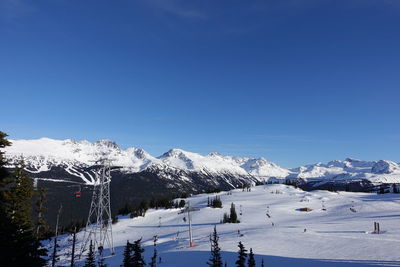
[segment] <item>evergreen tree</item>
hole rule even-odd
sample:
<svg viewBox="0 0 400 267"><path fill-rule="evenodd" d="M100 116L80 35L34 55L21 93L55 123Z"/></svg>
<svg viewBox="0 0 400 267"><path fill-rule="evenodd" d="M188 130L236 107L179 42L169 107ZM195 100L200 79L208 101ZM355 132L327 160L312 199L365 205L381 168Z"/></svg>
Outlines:
<svg viewBox="0 0 400 267"><path fill-rule="evenodd" d="M231 203L230 213L229 217L228 214L224 213L222 222L225 223L229 222L230 223L239 223L241 222L237 219L237 215L234 203Z"/></svg>
<svg viewBox="0 0 400 267"><path fill-rule="evenodd" d="M141 246L141 240L142 240L141 238L137 240L132 244L132 250L133 254L132 261L134 267L142 267L146 265L144 260L142 254L144 251L144 250Z"/></svg>
<svg viewBox="0 0 400 267"><path fill-rule="evenodd" d="M31 216L31 200L33 193L33 188L31 179L27 176L23 169L24 167L22 161L11 175L5 167L7 163L4 156L4 152L0 150L0 241L0 262L2 266L34 266L44 266L46 261L40 257L46 255L46 250L41 248L41 244L35 237ZM6 139L7 135L0 131L0 149L12 144Z"/></svg>
<svg viewBox="0 0 400 267"><path fill-rule="evenodd" d="M223 214L223 218L222 222L225 223L229 223L230 221L230 219L227 213L225 213Z"/></svg>
<svg viewBox="0 0 400 267"><path fill-rule="evenodd" d="M96 267L95 260L94 250L92 241L91 239L90 244L88 254L86 259L84 267Z"/></svg>
<svg viewBox="0 0 400 267"><path fill-rule="evenodd" d="M17 262L16 256L14 250L15 245L12 241L16 234L17 234L17 230L15 226L11 221L10 215L8 217L7 210L8 205L7 198L7 189L11 182L9 173L5 167L7 163L4 154L4 152L0 149L0 241L1 239L0 248L2 253L0 253L0 262L6 265L12 266L16 266ZM7 136L8 135L0 131L0 148L3 148L12 144L6 139Z"/></svg>
<svg viewBox="0 0 400 267"><path fill-rule="evenodd" d="M234 203L231 203L230 214L229 219L230 217L230 222L233 223L237 223L239 222L237 218L237 215Z"/></svg>
<svg viewBox="0 0 400 267"><path fill-rule="evenodd" d="M247 256L247 251L244 246L240 241L238 245L239 248L238 255L239 253L237 261L235 262L237 267L245 267L246 260Z"/></svg>
<svg viewBox="0 0 400 267"><path fill-rule="evenodd" d="M5 197L4 193L6 192L6 186L10 183L9 178L9 174L5 166L7 162L4 156L4 152L0 150L0 188L3 190L0 190L0 199L2 206L1 206L2 208L4 203L5 205ZM4 148L11 145L11 144L6 138L7 136L8 135L0 131L0 148Z"/></svg>
<svg viewBox="0 0 400 267"><path fill-rule="evenodd" d="M214 231L211 237L210 236L211 248L211 255L209 261L206 263L210 266L215 267L222 267L223 264L222 261L220 250L221 250L218 243L219 237L217 233L216 226L214 226Z"/></svg>
<svg viewBox="0 0 400 267"><path fill-rule="evenodd" d="M26 231L31 228L33 223L31 216L31 200L34 193L33 188L32 180L28 177L24 170L24 163L21 161L18 166L17 165L14 172L12 175L14 179L13 184L8 193L7 198L9 205L8 212L11 216L12 221L16 224L20 226L21 231Z"/></svg>
<svg viewBox="0 0 400 267"><path fill-rule="evenodd" d="M385 194L385 188L381 185L380 187L379 194Z"/></svg>
<svg viewBox="0 0 400 267"><path fill-rule="evenodd" d="M157 251L156 246L154 246L154 250L152 258L151 257L150 267L156 267L157 259Z"/></svg>
<svg viewBox="0 0 400 267"><path fill-rule="evenodd" d="M112 218L112 224L114 224L118 223L118 216L117 215L113 215Z"/></svg>
<svg viewBox="0 0 400 267"><path fill-rule="evenodd" d="M250 250L248 261L248 267L255 267L256 265L253 252L251 247Z"/></svg>
<svg viewBox="0 0 400 267"><path fill-rule="evenodd" d="M216 208L222 208L222 202L218 196L217 196L213 199L212 199L211 203L211 207Z"/></svg>
<svg viewBox="0 0 400 267"><path fill-rule="evenodd" d="M128 240L124 250L123 257L123 267L132 267L133 265L132 254L131 256L132 250L132 245Z"/></svg>
<svg viewBox="0 0 400 267"><path fill-rule="evenodd" d="M152 198L150 201L149 206L151 208L159 209L158 208L158 204L156 199Z"/></svg>
<svg viewBox="0 0 400 267"><path fill-rule="evenodd" d="M394 184L392 185L393 189L393 193L399 193L399 191L396 184Z"/></svg>
<svg viewBox="0 0 400 267"><path fill-rule="evenodd" d="M126 203L125 204L122 208L121 207L118 211L118 214L125 215L126 215L132 212L133 210L132 206L130 204Z"/></svg>
<svg viewBox="0 0 400 267"><path fill-rule="evenodd" d="M149 205L148 207L148 202L146 200L142 200L139 205L139 212L140 216L143 216L144 217L146 212L147 212Z"/></svg>
<svg viewBox="0 0 400 267"><path fill-rule="evenodd" d="M261 267L264 267L264 260L262 258Z"/></svg>
<svg viewBox="0 0 400 267"><path fill-rule="evenodd" d="M180 200L179 204L179 208L184 208L186 203L185 200L181 199L183 200Z"/></svg>

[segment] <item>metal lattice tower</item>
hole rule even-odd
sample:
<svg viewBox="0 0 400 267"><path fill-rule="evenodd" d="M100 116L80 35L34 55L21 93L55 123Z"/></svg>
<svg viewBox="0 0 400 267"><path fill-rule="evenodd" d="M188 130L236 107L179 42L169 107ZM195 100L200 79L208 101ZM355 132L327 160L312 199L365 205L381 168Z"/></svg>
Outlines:
<svg viewBox="0 0 400 267"><path fill-rule="evenodd" d="M88 244L92 241L94 249L101 256L103 256L103 249L109 249L110 254L114 254L113 238L112 233L112 221L110 205L110 184L111 180L110 169L110 162L103 161L102 167L100 171L99 179L95 183L93 187L93 192L91 204L81 249L81 256L88 248Z"/></svg>

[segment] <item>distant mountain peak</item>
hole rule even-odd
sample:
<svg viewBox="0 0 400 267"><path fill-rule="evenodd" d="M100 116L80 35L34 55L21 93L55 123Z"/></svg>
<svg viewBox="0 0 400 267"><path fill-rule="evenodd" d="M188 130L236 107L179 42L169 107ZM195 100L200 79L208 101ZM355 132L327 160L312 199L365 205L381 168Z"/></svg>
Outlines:
<svg viewBox="0 0 400 267"><path fill-rule="evenodd" d="M362 160L357 159L349 157L345 159L345 161L350 162L362 162Z"/></svg>
<svg viewBox="0 0 400 267"><path fill-rule="evenodd" d="M106 139L101 139L103 140L96 141L95 144L98 145L108 147L108 148L119 149L119 147L116 142Z"/></svg>
<svg viewBox="0 0 400 267"><path fill-rule="evenodd" d="M136 157L140 159L143 159L148 158L149 154L147 152L140 148L134 148L133 150L135 151L133 152Z"/></svg>
<svg viewBox="0 0 400 267"><path fill-rule="evenodd" d="M208 156L213 157L223 157L223 155L221 153L217 152L212 152L208 154Z"/></svg>
<svg viewBox="0 0 400 267"><path fill-rule="evenodd" d="M176 148L172 148L174 149L171 149L164 153L161 157L177 157L185 152L184 150Z"/></svg>
<svg viewBox="0 0 400 267"><path fill-rule="evenodd" d="M372 167L371 172L375 174L390 174L400 170L400 166L396 163L392 161L388 160L379 160L379 161L375 163Z"/></svg>

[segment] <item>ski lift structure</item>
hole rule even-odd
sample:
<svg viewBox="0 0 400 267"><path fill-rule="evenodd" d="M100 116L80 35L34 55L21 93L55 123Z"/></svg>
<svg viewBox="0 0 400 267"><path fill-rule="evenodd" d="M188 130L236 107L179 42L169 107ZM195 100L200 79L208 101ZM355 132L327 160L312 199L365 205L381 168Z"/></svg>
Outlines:
<svg viewBox="0 0 400 267"><path fill-rule="evenodd" d="M186 207L179 212L179 214L182 214L187 213L189 228L189 246L194 248L195 244L193 240L192 225L191 212L198 211L201 209L194 207L193 208L190 204L190 202L188 202Z"/></svg>
<svg viewBox="0 0 400 267"><path fill-rule="evenodd" d="M74 196L76 198L80 198L82 195L82 190L81 185L79 185L75 186L76 190L75 189Z"/></svg>
<svg viewBox="0 0 400 267"><path fill-rule="evenodd" d="M89 212L81 247L80 258L87 249L88 244L93 242L94 247L98 249L98 254L96 253L98 257L103 257L103 251L107 248L112 256L116 253L114 251L111 212L110 194L111 172L111 159L104 158L96 161L99 165L95 167L99 169L98 180L93 184L92 195L92 199ZM77 191L78 195L81 192Z"/></svg>
<svg viewBox="0 0 400 267"><path fill-rule="evenodd" d="M73 192L70 194L74 197L72 198L78 198L82 197L82 187L83 185L79 183L71 185L67 186L72 189L69 189Z"/></svg>

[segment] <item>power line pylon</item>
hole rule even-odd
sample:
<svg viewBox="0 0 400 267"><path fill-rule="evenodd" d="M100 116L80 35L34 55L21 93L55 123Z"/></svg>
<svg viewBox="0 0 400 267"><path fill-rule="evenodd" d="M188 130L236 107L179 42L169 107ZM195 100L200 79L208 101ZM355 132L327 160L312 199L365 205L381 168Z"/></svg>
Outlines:
<svg viewBox="0 0 400 267"><path fill-rule="evenodd" d="M102 257L104 247L110 250L110 254L114 254L112 230L112 221L110 205L110 184L111 180L110 167L110 162L103 160L99 178L93 186L93 192L91 204L81 250L81 257L91 240L96 250L98 250L98 254Z"/></svg>

